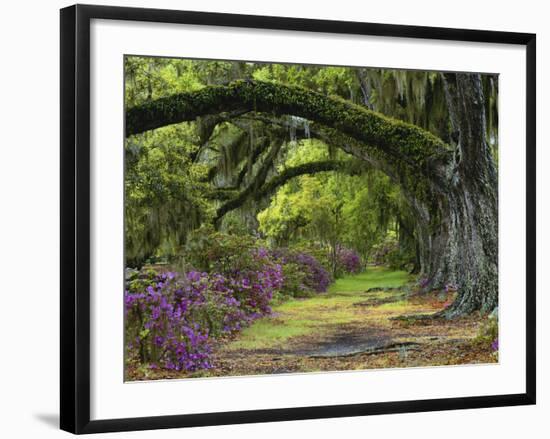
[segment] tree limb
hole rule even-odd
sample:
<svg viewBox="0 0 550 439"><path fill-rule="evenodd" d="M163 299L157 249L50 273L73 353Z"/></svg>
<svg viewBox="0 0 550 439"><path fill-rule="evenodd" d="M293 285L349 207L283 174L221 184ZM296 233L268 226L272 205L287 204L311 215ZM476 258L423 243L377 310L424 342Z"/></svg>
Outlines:
<svg viewBox="0 0 550 439"><path fill-rule="evenodd" d="M183 93L148 102L128 110L126 114L126 136L176 123L193 120L200 116L226 112L251 110L284 115L297 115L333 128L363 143L373 157L383 155L428 175L433 171L433 164L447 163L451 158L451 150L449 146L432 134L416 126L390 118L367 109L336 98L331 98L307 89L278 84L255 81L236 81L227 85L206 87L198 91Z"/></svg>
<svg viewBox="0 0 550 439"><path fill-rule="evenodd" d="M230 211L239 208L247 201L251 199L259 201L270 194L290 180L302 175L311 175L317 173L331 171L338 171L346 173L350 175L358 175L365 169L364 165L347 161L340 161L326 160L307 163L287 168L277 175L266 182L264 177L262 184L257 186L258 182L253 182L240 193L235 193L235 190L221 189L210 194L208 198L221 200L234 194L232 198L220 207L217 212L215 222L220 221L223 216Z"/></svg>

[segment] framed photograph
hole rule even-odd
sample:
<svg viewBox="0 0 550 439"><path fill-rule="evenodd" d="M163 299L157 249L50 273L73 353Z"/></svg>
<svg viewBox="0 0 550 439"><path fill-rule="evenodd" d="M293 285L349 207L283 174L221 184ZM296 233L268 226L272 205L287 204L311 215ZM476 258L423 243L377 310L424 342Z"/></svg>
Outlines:
<svg viewBox="0 0 550 439"><path fill-rule="evenodd" d="M75 5L61 10L61 428L73 434L535 404L535 34L210 13Z"/></svg>

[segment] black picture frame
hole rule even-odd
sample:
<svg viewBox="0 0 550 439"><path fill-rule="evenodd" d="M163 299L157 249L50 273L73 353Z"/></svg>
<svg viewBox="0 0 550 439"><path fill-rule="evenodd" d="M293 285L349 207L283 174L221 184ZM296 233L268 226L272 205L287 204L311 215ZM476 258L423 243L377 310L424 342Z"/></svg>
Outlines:
<svg viewBox="0 0 550 439"><path fill-rule="evenodd" d="M536 38L535 34L351 22L167 10L81 5L61 9L61 61L60 65L61 105L60 119L61 125L61 231L61 279L60 420L61 429L77 434L167 428L357 416L536 404L536 323L535 319L536 267L535 205L536 115ZM117 419L90 420L90 133L90 23L91 19L121 20L315 32L455 41L511 44L526 46L526 158L527 162L526 293L526 393L390 402L209 413Z"/></svg>

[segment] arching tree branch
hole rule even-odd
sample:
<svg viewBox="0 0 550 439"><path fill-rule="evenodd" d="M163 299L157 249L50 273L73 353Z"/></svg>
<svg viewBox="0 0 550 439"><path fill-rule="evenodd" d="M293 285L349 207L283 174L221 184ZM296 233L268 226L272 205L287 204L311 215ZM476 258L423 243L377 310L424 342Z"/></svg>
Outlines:
<svg viewBox="0 0 550 439"><path fill-rule="evenodd" d="M240 193L234 190L220 189L209 194L209 198L221 200L229 198L229 200L218 209L215 221L218 222L227 213L242 206L247 200L254 200L258 201L272 194L275 190L283 185L290 180L302 175L310 175L322 172L337 171L345 173L349 175L360 175L365 169L365 165L361 163L357 163L350 161L346 161L325 160L307 163L287 168L257 188L256 183L252 183Z"/></svg>
<svg viewBox="0 0 550 439"><path fill-rule="evenodd" d="M365 165L360 163L356 163L349 161L342 161L327 160L311 162L287 168L264 184L259 191L254 194L254 199L259 200L271 194L278 188L290 180L302 175L310 175L322 172L337 171L350 175L360 175L365 169Z"/></svg>
<svg viewBox="0 0 550 439"><path fill-rule="evenodd" d="M297 138L304 139L313 138L321 141L327 145L337 148L366 162L372 167L380 170L390 177L396 184L400 184L403 187L414 188L418 183L417 179L410 182L405 181L407 176L401 173L393 167L382 157L375 158L369 155L368 151L373 150L357 140L345 135L334 129L312 121L308 121L309 130L299 126L295 128L295 134ZM232 123L242 128L241 123L260 122L269 127L270 132L272 132L274 137L278 137L283 140L288 133L288 125L289 123L287 118L265 113L251 112L244 115L240 115L237 120L228 117L224 121ZM236 185L230 189L236 190L241 186L249 168L245 166L241 170L238 175ZM257 145L253 152L252 161L255 162L268 145L264 142ZM214 167L210 170L213 176L218 168Z"/></svg>

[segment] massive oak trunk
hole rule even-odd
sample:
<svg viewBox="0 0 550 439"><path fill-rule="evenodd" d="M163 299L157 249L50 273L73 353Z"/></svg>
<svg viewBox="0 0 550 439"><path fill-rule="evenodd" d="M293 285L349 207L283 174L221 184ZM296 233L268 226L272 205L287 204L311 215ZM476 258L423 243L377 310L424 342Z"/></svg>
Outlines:
<svg viewBox="0 0 550 439"><path fill-rule="evenodd" d="M441 262L432 262L433 282L437 284L446 280L456 283L459 290L459 297L446 313L450 316L463 314L478 310L488 312L498 305L498 187L496 167L485 135L486 127L483 92L480 74L445 74L444 78L452 126L454 131L453 140L455 151L455 163L450 172L447 194L440 202L441 225L439 233L434 236L433 254L442 257Z"/></svg>
<svg viewBox="0 0 550 439"><path fill-rule="evenodd" d="M320 124L330 136L335 145L381 169L400 185L416 217L416 231L422 276L427 277L431 287L441 288L448 284L457 285L459 293L457 300L446 312L448 318L478 310L488 311L496 306L498 297L497 182L495 166L485 139L485 119L483 93L480 76L473 74L447 74L444 78L453 132L453 145L448 145L430 133L416 126L392 119L364 108L301 88L251 81L240 81L224 86L211 86L196 92L181 94L147 103L127 111L126 130L129 135L175 123L193 120L200 116L236 111L240 112L255 111L276 115L292 115L302 117Z"/></svg>

